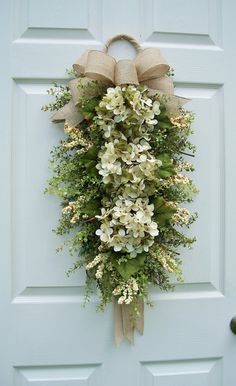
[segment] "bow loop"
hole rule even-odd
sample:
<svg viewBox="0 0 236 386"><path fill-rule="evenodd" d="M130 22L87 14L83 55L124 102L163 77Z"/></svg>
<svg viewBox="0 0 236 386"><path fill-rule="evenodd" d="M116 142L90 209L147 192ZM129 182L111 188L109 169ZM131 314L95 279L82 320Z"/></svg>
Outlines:
<svg viewBox="0 0 236 386"><path fill-rule="evenodd" d="M101 51L100 51L93 50L88 53L87 63L85 69L84 75L90 79L103 81L105 83L113 83L114 85L114 80L115 70L116 60L111 56Z"/></svg>
<svg viewBox="0 0 236 386"><path fill-rule="evenodd" d="M115 85L129 84L133 84L138 85L139 83L136 68L134 62L131 60L121 60L117 62L115 69Z"/></svg>
<svg viewBox="0 0 236 386"><path fill-rule="evenodd" d="M88 59L88 55L91 50L86 50L72 66L74 70L78 75L80 74L84 74Z"/></svg>
<svg viewBox="0 0 236 386"><path fill-rule="evenodd" d="M173 81L170 77L166 76L163 76L163 77L152 79L147 80L143 82L145 85L152 89L160 91L170 95L174 94L174 86Z"/></svg>
<svg viewBox="0 0 236 386"><path fill-rule="evenodd" d="M161 54L160 50L156 48L148 48L143 50L138 53L135 59L135 64L137 69L138 77L140 82L164 76L168 71L170 68L166 61Z"/></svg>

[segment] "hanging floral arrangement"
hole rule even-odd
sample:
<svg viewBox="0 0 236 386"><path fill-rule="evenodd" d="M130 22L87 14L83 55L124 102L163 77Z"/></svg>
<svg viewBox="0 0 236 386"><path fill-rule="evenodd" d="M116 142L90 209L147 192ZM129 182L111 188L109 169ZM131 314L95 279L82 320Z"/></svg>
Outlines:
<svg viewBox="0 0 236 386"><path fill-rule="evenodd" d="M192 129L193 114L182 107L189 99L174 95L174 90L171 69L157 48L142 49L134 39L126 35L117 35L106 44L104 51L87 50L73 67L74 79L70 80L67 85L56 85L47 92L55 96L55 100L42 109L54 111L53 122L64 122L64 130L65 134L57 147L52 150L51 164L53 175L48 184L47 192L54 194L60 198L62 207L60 222L56 230L57 235L68 235L66 242L72 255L76 254L78 259L68 273L72 273L83 266L86 271L86 285L85 296L87 300L94 289L94 281L100 291L100 303L99 308L103 310L107 303L114 302L115 308L115 332L117 344L125 337L132 341L135 327L143 333L143 304L149 301L148 290L150 285L154 285L163 290L170 290L174 287L170 282L170 273L175 274L178 280L182 280L181 261L178 250L178 246L191 247L195 239L185 235L183 230L191 225L196 218L196 214L191 214L184 204L191 202L196 189L193 183L185 173L193 172L193 165L186 161L186 156L193 156L195 149L189 139ZM109 45L117 39L126 39L136 47L137 54L134 60L116 60L107 53Z"/></svg>

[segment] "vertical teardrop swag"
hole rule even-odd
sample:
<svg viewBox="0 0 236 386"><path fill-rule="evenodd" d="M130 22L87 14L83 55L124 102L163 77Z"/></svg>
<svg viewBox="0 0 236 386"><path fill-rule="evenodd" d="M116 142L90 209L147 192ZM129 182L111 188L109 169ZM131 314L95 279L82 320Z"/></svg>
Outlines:
<svg viewBox="0 0 236 386"><path fill-rule="evenodd" d="M149 303L148 292L149 285L153 284L164 290L174 289L169 278L169 273L175 273L178 280L182 280L181 271L181 261L177 250L179 246L190 247L195 240L185 235L181 229L190 226L196 218L196 213L192 214L183 205L190 202L196 190L193 182L183 173L193 171L193 165L183 157L193 156L195 149L189 140L193 118L193 114L182 107L189 100L175 95L171 70L158 48L142 49L136 40L126 35L117 35L107 42L103 51L87 50L73 66L74 79L68 81L68 86L56 85L47 92L55 97L54 101L41 109L54 111L52 118L53 122L64 122L64 129L66 136L52 152L51 160L53 175L49 182L46 191L60 197L62 206L62 215L56 233L62 235L72 233L66 242L72 255L77 254L79 259L67 273L70 273L81 267L85 267L87 273L85 298L88 299L95 281L100 291L101 297L99 308L103 310L106 304L113 301L115 312L115 337L118 345L124 337L133 343L135 327L143 334L144 322L144 301ZM107 53L111 43L122 38L133 44L137 52L135 60L116 60Z"/></svg>

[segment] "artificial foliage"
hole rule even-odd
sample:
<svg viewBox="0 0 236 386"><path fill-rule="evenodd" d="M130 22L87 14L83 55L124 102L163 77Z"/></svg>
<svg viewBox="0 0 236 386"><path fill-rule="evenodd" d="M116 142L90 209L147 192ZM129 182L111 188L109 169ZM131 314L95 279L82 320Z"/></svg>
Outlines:
<svg viewBox="0 0 236 386"><path fill-rule="evenodd" d="M68 271L68 275L83 267L86 271L86 285L85 298L88 299L96 284L100 294L100 309L104 309L105 305L115 299L119 304L132 305L134 318L139 298L149 303L148 289L151 284L157 286L162 290L173 290L169 274L176 275L177 280L182 280L181 259L179 247L191 247L195 239L186 235L185 231L197 217L186 208L192 200L196 188L189 176L194 166L189 162L196 149L189 139L192 132L193 113L180 108L173 115L166 110L166 96L157 92L151 94L145 85L131 85L110 86L98 81L83 82L85 76L76 74L77 87L80 91L80 98L76 108L83 117L78 125L72 126L66 122L64 126L65 134L58 145L52 150L50 163L52 172L46 191L59 197L61 204L61 218L55 233L66 238L65 243L71 254L77 256L77 260ZM56 84L47 92L55 97L49 105L43 106L43 110L57 111L70 101L71 95L68 86Z"/></svg>

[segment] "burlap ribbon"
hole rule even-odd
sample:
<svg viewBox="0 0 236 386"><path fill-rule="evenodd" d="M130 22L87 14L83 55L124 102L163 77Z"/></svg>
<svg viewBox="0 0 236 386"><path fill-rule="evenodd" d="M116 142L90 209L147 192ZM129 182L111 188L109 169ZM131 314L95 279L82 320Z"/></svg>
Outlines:
<svg viewBox="0 0 236 386"><path fill-rule="evenodd" d="M130 343L134 344L134 330L137 329L142 335L144 330L144 303L142 299L138 299L137 308L139 316L134 319L134 317L132 314L132 304L127 305L125 304L119 305L116 299L114 299L114 312L115 322L114 326L115 340L118 347L123 339L127 338Z"/></svg>
<svg viewBox="0 0 236 386"><path fill-rule="evenodd" d="M167 74L170 68L159 49L155 48L150 48L142 49L137 41L128 35L116 35L107 42L103 51L91 50L86 50L73 67L76 72L83 75L79 82L86 83L92 80L100 81L108 86L128 84L138 85L141 84L148 86L150 96L156 94L165 99L165 103L167 114L173 115L177 113L179 108L189 101L189 99L174 95L174 87L172 79ZM142 335L144 326L144 305L142 300L138 301L139 318L133 321L131 313L131 305L118 305L117 300L114 301L115 321L115 337L117 345L126 337L132 344L134 340L134 330L137 328ZM79 113L78 106L83 88L78 88L78 77L68 82L72 97L71 101L55 113L52 118L53 121L64 121L74 128L85 118ZM136 48L137 54L134 60L121 60L117 61L107 53L109 47L112 42L122 39L127 40Z"/></svg>
<svg viewBox="0 0 236 386"><path fill-rule="evenodd" d="M107 42L103 51L93 50L86 50L73 66L74 70L79 74L85 75L79 80L86 83L95 80L100 81L108 86L116 85L131 84L135 85L142 84L148 86L150 95L157 94L165 98L165 105L168 113L173 115L177 112L179 108L189 101L189 99L174 95L174 86L171 77L166 75L170 68L163 56L158 48L150 48L142 49L137 41L128 35L116 35ZM76 78L68 82L72 97L71 101L55 113L52 117L52 121L65 121L71 126L76 126L84 119L78 110L78 105L81 94L81 88L78 88L78 79ZM130 42L136 48L137 54L133 61L127 59L117 61L107 53L110 44L117 40L122 40L122 39Z"/></svg>

